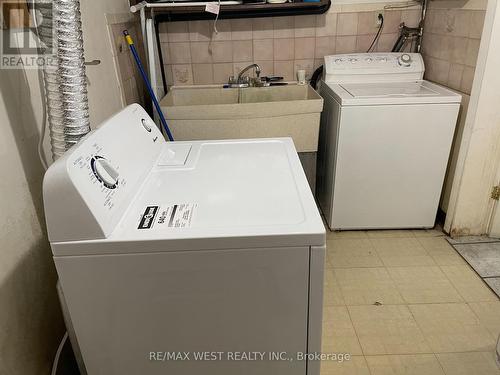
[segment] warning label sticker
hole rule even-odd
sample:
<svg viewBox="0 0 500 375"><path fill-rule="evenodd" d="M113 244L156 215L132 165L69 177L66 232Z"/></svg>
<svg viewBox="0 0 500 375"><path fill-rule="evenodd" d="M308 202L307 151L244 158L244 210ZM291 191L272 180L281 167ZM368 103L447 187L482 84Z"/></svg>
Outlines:
<svg viewBox="0 0 500 375"><path fill-rule="evenodd" d="M154 228L160 230L174 228L185 228L190 227L193 219L193 216L198 205L191 203L184 203L182 204L169 204L158 206L147 206L141 217L138 227L138 229L150 229Z"/></svg>

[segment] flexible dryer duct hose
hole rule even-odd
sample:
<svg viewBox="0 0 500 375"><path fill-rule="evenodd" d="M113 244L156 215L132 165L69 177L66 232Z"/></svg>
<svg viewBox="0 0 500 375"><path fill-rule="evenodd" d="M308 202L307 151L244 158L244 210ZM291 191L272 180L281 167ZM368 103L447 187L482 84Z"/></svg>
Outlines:
<svg viewBox="0 0 500 375"><path fill-rule="evenodd" d="M83 41L79 0L55 0L47 3L37 2L36 8L41 12L43 20L38 27L38 31L41 41L49 48L54 47L54 59L46 59L43 73L44 77L44 83L47 101L47 108L52 154L54 161L80 140L79 139L90 131L86 76L84 60Z"/></svg>

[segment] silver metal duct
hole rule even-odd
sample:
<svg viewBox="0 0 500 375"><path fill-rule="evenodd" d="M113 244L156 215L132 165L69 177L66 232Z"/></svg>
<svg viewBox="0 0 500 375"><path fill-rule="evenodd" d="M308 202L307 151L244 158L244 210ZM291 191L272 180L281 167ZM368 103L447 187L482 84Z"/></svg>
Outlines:
<svg viewBox="0 0 500 375"><path fill-rule="evenodd" d="M38 27L38 31L41 41L49 48L54 47L55 55L53 59L46 59L43 73L44 77L44 83L47 101L47 109L53 160L55 160L78 141L82 137L90 131L86 76L84 60L83 41L79 0L54 0L53 2L45 3L38 2L37 9L41 12L43 20Z"/></svg>

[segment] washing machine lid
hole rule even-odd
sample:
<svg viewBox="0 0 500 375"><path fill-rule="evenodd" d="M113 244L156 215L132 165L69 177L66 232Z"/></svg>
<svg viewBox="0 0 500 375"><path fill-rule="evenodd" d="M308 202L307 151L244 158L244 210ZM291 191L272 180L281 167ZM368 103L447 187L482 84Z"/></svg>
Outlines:
<svg viewBox="0 0 500 375"><path fill-rule="evenodd" d="M441 103L458 103L462 100L460 95L448 89L425 80L420 81L402 82L384 82L350 83L327 84L331 89L339 102L343 105L371 105L394 104L418 104Z"/></svg>

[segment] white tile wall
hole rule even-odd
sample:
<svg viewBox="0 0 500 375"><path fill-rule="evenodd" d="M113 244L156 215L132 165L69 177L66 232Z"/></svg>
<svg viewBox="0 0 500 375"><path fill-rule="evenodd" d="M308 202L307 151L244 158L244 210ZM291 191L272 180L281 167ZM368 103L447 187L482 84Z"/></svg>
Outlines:
<svg viewBox="0 0 500 375"><path fill-rule="evenodd" d="M254 62L258 63L266 75L273 74L283 76L288 80L295 80L295 70L304 68L310 74L321 64L324 56L337 53L364 52L370 45L377 30L375 22L377 15L383 8L383 4L377 6L380 10L338 13L332 8L326 14L316 15L246 19L219 20L217 24L218 34L213 33L213 21L172 22L166 25L162 24L160 30L164 62L167 67L168 84L186 85L199 82L212 83L224 83L239 68ZM418 9L402 10L385 10L385 25L379 42L375 47L375 51L389 51L396 39L399 25L403 21L412 26L417 26L420 13Z"/></svg>
<svg viewBox="0 0 500 375"><path fill-rule="evenodd" d="M425 78L431 80L467 94L470 94L479 48L481 34L484 22L485 10L451 9L441 9L429 8L427 15L422 50L426 67Z"/></svg>

